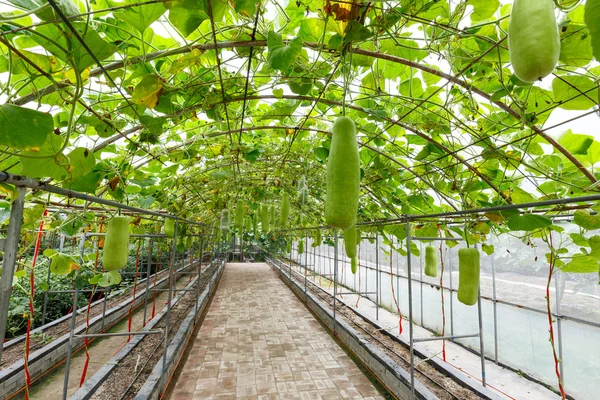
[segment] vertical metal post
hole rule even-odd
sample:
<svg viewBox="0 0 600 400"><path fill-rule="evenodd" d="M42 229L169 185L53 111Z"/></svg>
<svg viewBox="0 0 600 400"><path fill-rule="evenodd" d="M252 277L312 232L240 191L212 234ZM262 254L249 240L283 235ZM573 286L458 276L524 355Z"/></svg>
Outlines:
<svg viewBox="0 0 600 400"><path fill-rule="evenodd" d="M338 242L337 229L334 229L334 271L333 275L334 281L333 304L333 330L334 336L336 331L336 307L337 287L337 283L338 261Z"/></svg>
<svg viewBox="0 0 600 400"><path fill-rule="evenodd" d="M305 241L306 245L305 258L304 278L304 291L305 297L306 299L307 285L308 263L308 258L310 250L309 251L308 244L308 229L305 234Z"/></svg>
<svg viewBox="0 0 600 400"><path fill-rule="evenodd" d="M152 257L154 238L150 236L150 242L148 248L147 266L146 273L146 287L144 295L144 300L143 323L143 327L146 324L147 310L146 311L147 306L149 290L150 273L151 271ZM154 272L157 273L157 271Z"/></svg>
<svg viewBox="0 0 600 400"><path fill-rule="evenodd" d="M172 247L172 257L170 257L171 261L169 267L169 281L168 300L165 321L165 338L163 359L162 366L162 370L164 374L166 372L167 354L169 329L170 321L171 304L172 298L173 280L173 270L174 266L173 263L174 259L177 249L178 225L177 219L175 220L174 227L174 233Z"/></svg>
<svg viewBox="0 0 600 400"><path fill-rule="evenodd" d="M291 282L292 276L292 265L293 253L294 241L292 237L290 247L289 270L289 278Z"/></svg>
<svg viewBox="0 0 600 400"><path fill-rule="evenodd" d="M495 345L494 354L494 359L496 364L498 364L498 338L497 315L497 304L496 281L495 272L494 257L494 253L492 253L490 257L491 257L492 281L492 287L493 315L494 321L493 319L494 335L494 347Z"/></svg>
<svg viewBox="0 0 600 400"><path fill-rule="evenodd" d="M450 314L450 332L452 336L454 335L454 331L453 310L453 281L452 277L453 273L452 258L447 256L449 267L449 280ZM451 251L449 248L447 254Z"/></svg>
<svg viewBox="0 0 600 400"><path fill-rule="evenodd" d="M74 334L77 315L78 307L78 299L79 289L76 285L75 290L73 297L73 302L72 313L67 351L66 361L65 368L65 373L63 387L63 400L67 399L70 370L71 361L73 348ZM86 239L86 233L84 232L81 237L80 246L79 252L80 262L83 263L84 248Z"/></svg>
<svg viewBox="0 0 600 400"><path fill-rule="evenodd" d="M420 323L422 327L425 327L424 322L423 301L423 249L422 242L419 242L419 248L420 252L419 256L420 266Z"/></svg>
<svg viewBox="0 0 600 400"><path fill-rule="evenodd" d="M564 278L561 271L556 271L554 277L555 282L556 298L556 309L557 331L558 346L559 354L559 358L560 360L559 367L563 387L565 383L564 368L562 338L562 326L561 307L561 303L559 277Z"/></svg>
<svg viewBox="0 0 600 400"><path fill-rule="evenodd" d="M47 310L48 296L48 292L50 289L50 285L51 271L49 267L46 279L46 284L47 288L45 292L44 293L44 297L41 326L45 324ZM59 248L59 252L63 252L65 237L62 235L60 235ZM51 243L53 246L54 244L54 237Z"/></svg>
<svg viewBox="0 0 600 400"><path fill-rule="evenodd" d="M481 291L481 287L479 287L478 294L478 300L477 304L478 310L478 320L479 332L480 352L481 368L482 380L482 384L485 388L486 386L485 359L484 348L483 325L482 314Z"/></svg>
<svg viewBox="0 0 600 400"><path fill-rule="evenodd" d="M199 307L199 297L201 293L201 281L200 277L202 272L202 263L204 247L204 230L202 231L202 235L200 238L200 250L198 263L197 284L197 288L198 288L197 292L196 303L196 310L195 308L196 317L197 319L197 315Z"/></svg>
<svg viewBox="0 0 600 400"><path fill-rule="evenodd" d="M3 344L6 330L12 285L18 253L21 227L23 222L24 199L25 199L26 190L22 188L17 188L18 194L18 198L12 203L7 236L5 246L2 273L0 283L0 362L2 358Z"/></svg>
<svg viewBox="0 0 600 400"><path fill-rule="evenodd" d="M414 382L415 378L414 351L414 343L413 339L414 331L412 292L412 267L410 247L411 247L411 239L410 222L406 221L407 259L408 281L409 321L409 333L410 355L410 360L411 400L415 400L415 393Z"/></svg>
<svg viewBox="0 0 600 400"><path fill-rule="evenodd" d="M379 320L379 313L380 293L380 283L379 285L380 277L379 252L379 236L380 235L376 234L376 299L375 303L376 307L376 320Z"/></svg>

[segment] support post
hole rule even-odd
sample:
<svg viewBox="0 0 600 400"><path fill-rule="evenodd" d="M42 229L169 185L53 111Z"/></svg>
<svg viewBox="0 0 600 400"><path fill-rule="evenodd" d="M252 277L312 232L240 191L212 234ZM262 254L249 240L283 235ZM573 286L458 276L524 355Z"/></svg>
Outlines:
<svg viewBox="0 0 600 400"><path fill-rule="evenodd" d="M496 364L498 364L498 338L497 315L497 302L496 285L496 281L494 259L494 253L492 253L490 257L491 257L492 281L492 288L493 312L494 342L494 359Z"/></svg>
<svg viewBox="0 0 600 400"><path fill-rule="evenodd" d="M380 235L376 234L376 241L375 239L376 245L376 291L375 289L376 295L376 299L375 303L376 307L376 320L379 320L379 314L380 292L380 276L379 253L379 236ZM365 290L368 291L368 288Z"/></svg>
<svg viewBox="0 0 600 400"><path fill-rule="evenodd" d="M196 300L196 304L195 313L197 319L197 317L199 306L199 298L201 294L201 280L200 278L202 270L202 265L204 246L204 230L202 230L202 235L200 238L200 245L199 260L197 261L198 265L197 284L197 288L198 290Z"/></svg>
<svg viewBox="0 0 600 400"><path fill-rule="evenodd" d="M0 283L0 361L1 361L7 323L9 305L15 268L18 254L20 234L23 218L24 203L26 190L22 188L17 188L18 193L18 197L12 204L11 209L7 236L4 249L4 256L2 272Z"/></svg>
<svg viewBox="0 0 600 400"><path fill-rule="evenodd" d="M63 386L63 400L67 399L70 370L71 361L73 349L74 334L78 308L78 298L79 290L76 285L73 297L72 315L71 319L67 352L65 367L65 372ZM84 248L86 239L86 233L84 232L80 240L80 245L79 254L80 262L83 263Z"/></svg>
<svg viewBox="0 0 600 400"><path fill-rule="evenodd" d="M413 316L412 281L412 267L410 247L411 243L410 221L406 221L407 259L408 281L409 321L409 333L410 355L410 372L411 400L415 400L415 390L414 386L415 376L414 351L414 325Z"/></svg>
<svg viewBox="0 0 600 400"><path fill-rule="evenodd" d="M337 288L337 283L338 261L338 242L337 229L334 229L334 282L333 305L333 332L335 336L336 330L336 310Z"/></svg>
<svg viewBox="0 0 600 400"><path fill-rule="evenodd" d="M480 350L481 371L482 379L482 384L485 388L487 386L486 382L485 363L484 345L483 328L482 312L481 293L481 287L479 284L478 295L478 300L477 304L478 310L478 319Z"/></svg>
<svg viewBox="0 0 600 400"><path fill-rule="evenodd" d="M165 320L165 327L164 350L162 368L163 373L166 373L167 354L169 330L170 320L171 305L173 288L173 277L174 259L177 249L178 227L178 223L176 219L174 226L174 233L172 246L172 250L170 259L169 272L169 283L168 300L166 313Z"/></svg>
<svg viewBox="0 0 600 400"><path fill-rule="evenodd" d="M149 288L150 275L152 260L152 255L154 240L151 236L150 241L148 248L147 266L146 273L146 288L144 296L144 300L143 323L144 327L146 323L147 313L147 307ZM154 272L157 273L157 271Z"/></svg>
<svg viewBox="0 0 600 400"><path fill-rule="evenodd" d="M559 277L564 279L563 273L557 270L554 274L555 285L556 301L556 311L557 329L557 333L559 356L560 361L559 365L559 369L563 386L565 385L564 366L562 339L562 328L561 305L561 300L559 282Z"/></svg>

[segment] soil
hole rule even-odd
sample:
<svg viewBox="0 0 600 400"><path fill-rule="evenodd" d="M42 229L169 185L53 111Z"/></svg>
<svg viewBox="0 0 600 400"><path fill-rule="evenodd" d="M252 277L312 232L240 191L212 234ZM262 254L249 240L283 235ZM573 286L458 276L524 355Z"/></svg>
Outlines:
<svg viewBox="0 0 600 400"><path fill-rule="evenodd" d="M110 400L133 399L144 384L157 363L162 361L162 356L164 352L164 335L146 335L131 352L120 361L118 365L92 396L91 400ZM195 292L187 292L171 310L169 322L169 336L175 335L181 323L195 304ZM212 277L217 267L216 265L202 275L200 284L202 292ZM163 317L160 322L152 329L165 329L165 318Z"/></svg>
<svg viewBox="0 0 600 400"><path fill-rule="evenodd" d="M381 350L406 371L410 371L410 350L408 346L379 331L377 327L365 320L354 311L343 304L336 302L336 315L365 335L370 342ZM415 366L415 379L421 382L441 400L476 400L484 398L472 390L465 387L459 382L435 369L428 361L421 358L415 354L414 358ZM313 283L308 279L307 289L322 302L329 305L333 310L333 299L331 295ZM293 279L300 284L304 286L304 276L294 270ZM289 263L287 259L282 261Z"/></svg>
<svg viewBox="0 0 600 400"><path fill-rule="evenodd" d="M70 317L60 323L43 330L43 335L35 335L30 337L30 354L35 351L45 346L54 340L69 332L71 321ZM6 366L11 365L16 362L23 360L24 354L24 341L21 341L3 350L2 361L1 365ZM107 298L106 305L106 311L122 302L131 296L133 291L133 285L127 291L115 297ZM101 315L104 307L103 302L102 301L90 308L89 318L91 319L98 315ZM76 316L76 326L84 325L86 318L86 311ZM158 273L157 281L168 275L168 269ZM150 279L151 285L154 280L154 275L150 275ZM84 293L84 295L89 295L89 293ZM145 288L145 284L142 286Z"/></svg>

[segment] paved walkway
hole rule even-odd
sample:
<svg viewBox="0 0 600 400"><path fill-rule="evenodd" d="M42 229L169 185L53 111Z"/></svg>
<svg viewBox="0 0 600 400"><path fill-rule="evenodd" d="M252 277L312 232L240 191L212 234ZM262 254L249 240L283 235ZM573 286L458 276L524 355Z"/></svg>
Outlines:
<svg viewBox="0 0 600 400"><path fill-rule="evenodd" d="M327 333L312 315L276 275L267 264L261 263L227 265L213 302L195 340L193 347L174 389L171 400L196 399L257 399L261 400L290 399L312 400L323 399L356 399L377 400L384 399L360 370Z"/></svg>

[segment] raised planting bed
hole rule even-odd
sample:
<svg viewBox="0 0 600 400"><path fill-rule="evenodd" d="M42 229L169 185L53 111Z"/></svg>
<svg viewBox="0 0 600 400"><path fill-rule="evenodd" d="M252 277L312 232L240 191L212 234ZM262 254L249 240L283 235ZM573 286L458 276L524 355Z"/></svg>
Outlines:
<svg viewBox="0 0 600 400"><path fill-rule="evenodd" d="M135 335L123 348L89 379L84 384L71 398L79 400L88 399L130 399L135 397L138 391L153 373L153 369L157 364L162 368L164 349L164 333L151 335ZM199 308L204 308L212 292L205 296L209 287L213 287L220 276L223 269L224 262L215 260L209 268L203 268L202 274L194 279L172 299L169 313L169 350L175 346L177 351L168 350L167 366L171 366L173 358L179 360L182 328L189 336L195 324L189 324L189 314L196 314L196 300L198 293L197 279L200 280L200 291L201 295L198 301ZM148 322L143 330L165 330L165 323L168 309L164 307L152 320ZM159 382L164 385L169 380L158 378ZM171 374L160 374L166 377Z"/></svg>
<svg viewBox="0 0 600 400"><path fill-rule="evenodd" d="M48 337L54 338L51 342L37 342L30 355L28 361L31 380L33 382L64 361L67 355L69 336L69 329L72 313L37 329L38 332L42 332ZM0 372L0 398L16 393L25 387L24 352L22 341L16 339L4 352L3 357L7 362ZM99 333L107 330L127 316L132 302L132 295L128 293L106 301L106 310L102 300L96 301L90 313L88 333ZM138 287L133 305L134 309L143 305L146 291L145 279L138 282ZM86 328L85 319L86 308L81 308L76 318L75 335L85 333ZM156 284L157 289L165 288L168 283L169 275L167 270L158 273ZM84 343L84 338L73 338L73 350L80 348ZM151 301L154 288L154 276L150 276L148 300ZM177 271L178 274L196 267L189 264Z"/></svg>
<svg viewBox="0 0 600 400"><path fill-rule="evenodd" d="M267 262L272 266L282 279L347 349L354 354L371 373L382 384L398 399L410 399L411 390L410 383L410 352L408 344L403 342L381 330L380 326L340 302L336 302L336 318L335 329L333 322L333 297L323 289L307 280L307 293L304 292L304 276L292 269L292 280L289 275L289 264L274 258L267 258ZM415 394L417 399L468 400L482 399L501 400L499 396L483 386L475 385L459 371L452 371L434 359L429 358L415 350Z"/></svg>

